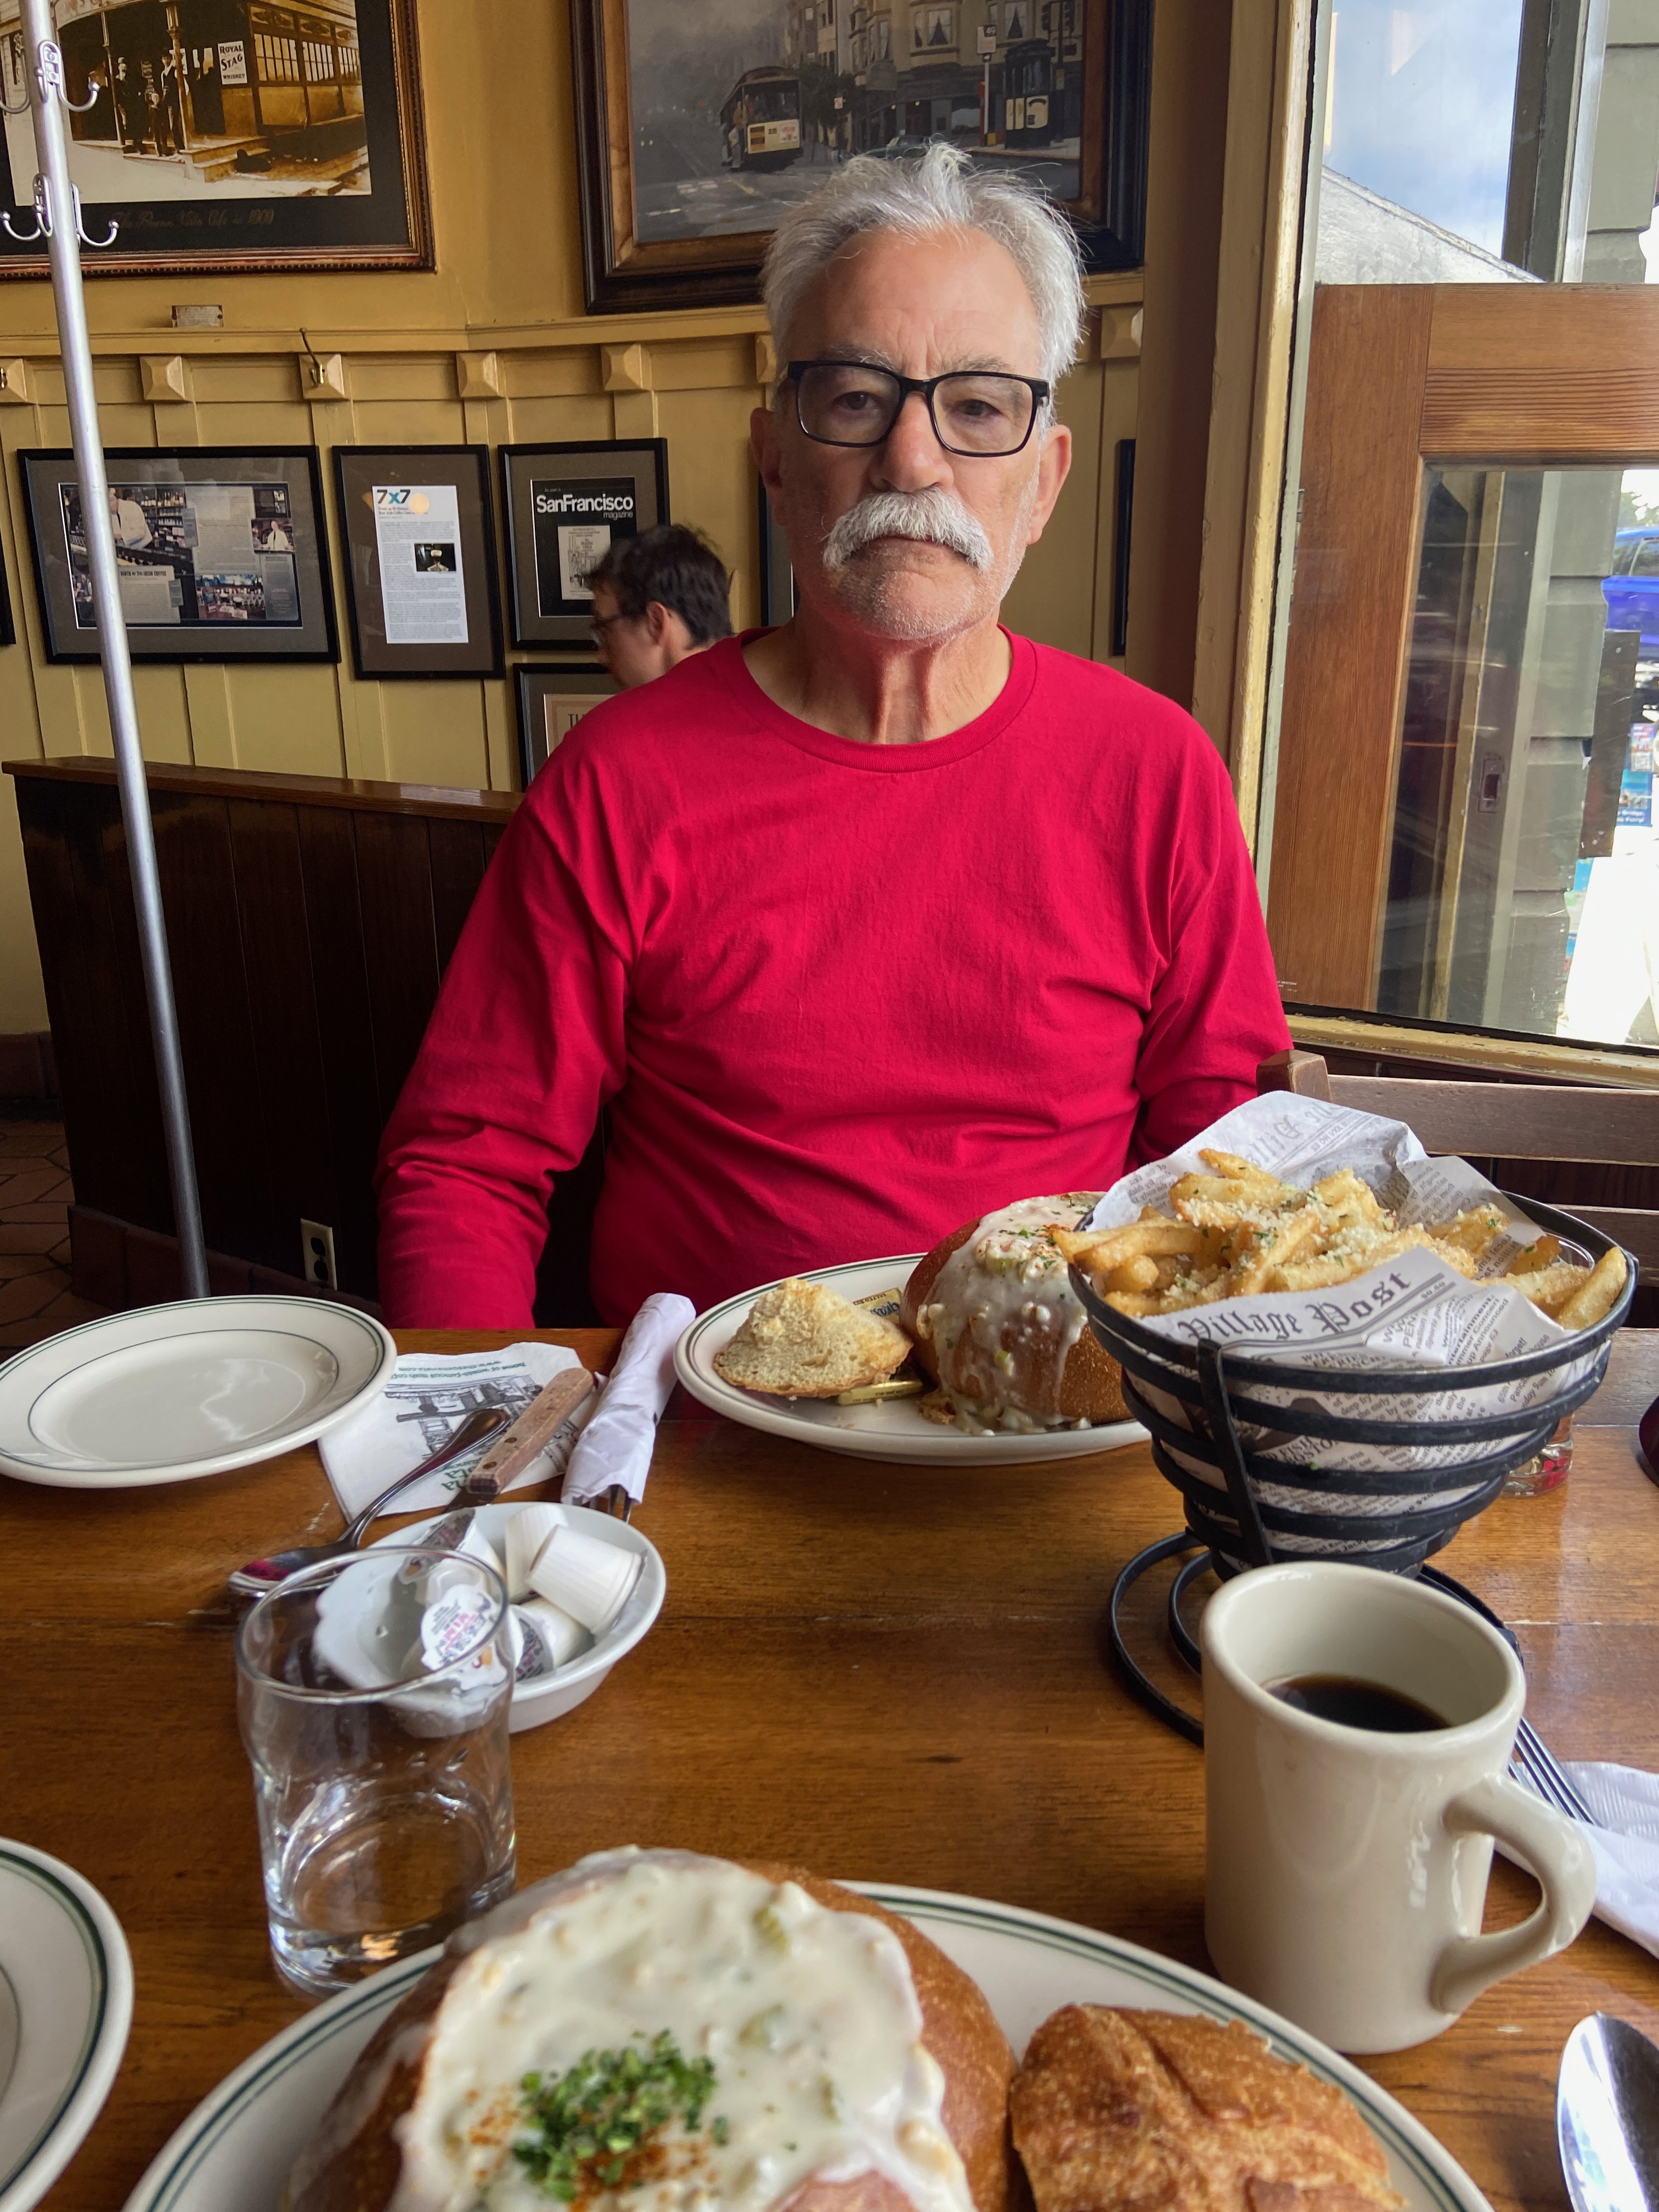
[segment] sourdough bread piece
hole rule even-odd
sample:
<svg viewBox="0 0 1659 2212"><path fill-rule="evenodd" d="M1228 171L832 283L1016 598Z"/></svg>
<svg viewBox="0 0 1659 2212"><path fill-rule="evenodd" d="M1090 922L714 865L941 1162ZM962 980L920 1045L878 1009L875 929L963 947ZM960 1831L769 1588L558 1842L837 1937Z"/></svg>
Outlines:
<svg viewBox="0 0 1659 2212"><path fill-rule="evenodd" d="M949 1395L959 1425L1024 1430L1115 1423L1131 1419L1121 1395L1121 1369L1097 1344L1069 1284L1069 1272L1046 1227L1086 1219L1100 1194L1079 1191L1018 1202L960 1226L925 1256L908 1278L898 1319L916 1339L915 1358Z"/></svg>
<svg viewBox="0 0 1659 2212"><path fill-rule="evenodd" d="M745 1389L786 1397L828 1398L886 1379L913 1348L908 1335L891 1322L866 1312L824 1285L790 1277L759 1296L737 1333L714 1357L713 1364L725 1380Z"/></svg>
<svg viewBox="0 0 1659 2212"><path fill-rule="evenodd" d="M1396 2212L1401 2201L1389 2186L1383 2149L1347 2096L1279 2057L1241 2021L1073 2004L1049 2017L1035 2033L1010 2096L1012 2132L1040 2212Z"/></svg>
<svg viewBox="0 0 1659 2212"><path fill-rule="evenodd" d="M281 2212L426 2212L429 2200L407 2186L398 2136L422 2094L427 2063L449 1985L463 1964L490 1942L492 1928L517 1931L556 1890L568 1895L586 1862L571 1874L538 1883L451 1938L442 1957L388 2017L358 2058L290 2176ZM827 1910L866 1916L890 1930L902 1948L923 2020L922 2046L945 2077L940 2118L962 2165L974 2212L1021 2212L1030 2203L1008 2141L1007 2097L1014 2067L1012 2053L978 1986L911 1923L854 1893L797 1868L766 1863L744 1863L744 1870L772 1884L794 1883ZM789 2212L911 2212L910 2202L883 2172L870 2170L842 2183L811 2179L789 2199ZM649 2204L653 2191L580 2198L574 2212L624 2212ZM635 1855L617 1853L595 1858L595 1881L605 1880L607 1869ZM663 1852L643 1856L686 1860L694 1855Z"/></svg>

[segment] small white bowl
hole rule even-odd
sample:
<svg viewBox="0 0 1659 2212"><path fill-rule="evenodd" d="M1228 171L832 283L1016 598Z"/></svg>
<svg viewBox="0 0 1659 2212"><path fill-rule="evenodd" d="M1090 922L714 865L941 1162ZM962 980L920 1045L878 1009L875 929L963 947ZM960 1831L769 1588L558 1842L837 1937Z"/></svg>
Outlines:
<svg viewBox="0 0 1659 2212"><path fill-rule="evenodd" d="M550 1678L514 1686L509 1723L510 1732L516 1733L540 1726L574 1710L599 1689L614 1665L641 1640L655 1621L665 1595L666 1578L662 1559L647 1538L627 1523L590 1508L566 1507L571 1526L589 1536L641 1556L642 1568L617 1620L593 1644ZM499 1555L504 1549L506 1525L520 1504L509 1499L478 1508L474 1525ZM441 1516L435 1515L385 1536L368 1549L416 1543Z"/></svg>

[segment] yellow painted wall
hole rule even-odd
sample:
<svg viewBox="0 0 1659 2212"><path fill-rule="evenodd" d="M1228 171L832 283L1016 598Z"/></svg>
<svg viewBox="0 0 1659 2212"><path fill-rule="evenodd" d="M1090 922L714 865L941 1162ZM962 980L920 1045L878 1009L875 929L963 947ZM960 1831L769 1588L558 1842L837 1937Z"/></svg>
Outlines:
<svg viewBox="0 0 1659 2212"><path fill-rule="evenodd" d="M757 532L746 422L759 397L759 307L586 319L582 312L568 40L564 9L503 0L419 0L420 51L437 265L432 272L98 279L87 289L106 446L315 445L324 450L325 497L334 504L327 448L343 443L489 443L660 434L669 441L671 513L708 531L736 572L732 611L738 625L757 619ZM139 667L136 680L146 755L156 760L505 789L517 781L512 681L361 684L351 675L337 530L331 536L343 659L339 665ZM20 643L0 652L0 758L110 750L100 670L46 665L21 507L15 449L70 443L49 288L44 281L0 283L0 358L24 361L27 398L0 392L0 536ZM1054 522L1009 595L1008 620L1033 636L1086 655L1108 657L1115 444L1134 431L1136 363L1108 312L1118 358L1087 360L1063 387L1060 410L1077 439L1075 471ZM10 779L0 779L0 1034L46 1025ZM184 403L143 401L143 357L182 355L191 397ZM306 357L338 352L344 359L347 398L307 399ZM458 387L468 357L495 354L504 397L461 400ZM176 332L170 325L175 303L221 303L223 330ZM1093 297L1127 308L1140 296L1139 277L1097 281ZM644 390L630 385L622 351L642 342Z"/></svg>

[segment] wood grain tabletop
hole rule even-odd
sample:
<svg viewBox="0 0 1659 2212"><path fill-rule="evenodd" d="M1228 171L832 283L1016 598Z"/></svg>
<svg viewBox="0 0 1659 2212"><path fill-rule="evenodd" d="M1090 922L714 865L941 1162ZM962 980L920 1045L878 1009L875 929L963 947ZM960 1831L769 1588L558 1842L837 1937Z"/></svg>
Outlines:
<svg viewBox="0 0 1659 2212"><path fill-rule="evenodd" d="M1103 1620L1115 1575L1141 1547L1180 1526L1180 1504L1141 1446L1028 1468L906 1467L835 1457L730 1424L678 1395L664 1422L639 1524L665 1556L669 1595L658 1627L579 1711L512 1741L520 1880L532 1881L599 1846L631 1842L799 1862L828 1875L949 1889L1056 1913L1204 1967L1202 1755L1133 1701L1105 1650ZM252 1790L236 1729L228 1570L260 1549L333 1534L341 1523L313 1448L234 1475L119 1494L2 1485L9 1597L0 1627L0 1830L70 1862L104 1893L129 1936L137 1987L133 2028L119 2076L99 2122L45 2203L52 2212L115 2212L167 2136L223 2075L304 2008L276 1980L266 1952ZM1571 1476L1553 1496L1496 1504L1438 1561L1503 1613L1522 1641L1533 1720L1558 1753L1659 1769L1659 1487L1644 1473L1633 1425L1659 1389L1659 1331L1620 1337L1605 1385L1577 1421ZM1605 2008L1659 2036L1659 1960L1595 1921L1566 1954L1498 1985L1429 2045L1364 2063L1443 2142L1500 2211L1566 2203L1553 2142L1553 2086L1561 2045L1578 2018ZM1151 1577L1134 1601L1132 1638L1176 1692L1196 1705L1195 1687L1162 1652L1162 1583ZM1495 1867L1486 1924L1522 1917L1536 1893L1527 1877ZM403 1349L464 1351L511 1340L483 1334L400 1336ZM543 1332L603 1369L616 1331Z"/></svg>

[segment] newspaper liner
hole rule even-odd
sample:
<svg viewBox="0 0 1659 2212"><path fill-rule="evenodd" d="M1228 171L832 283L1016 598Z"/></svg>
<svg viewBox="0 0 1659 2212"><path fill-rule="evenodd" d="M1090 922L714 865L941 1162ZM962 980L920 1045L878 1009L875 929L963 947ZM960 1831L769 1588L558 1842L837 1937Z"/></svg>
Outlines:
<svg viewBox="0 0 1659 2212"><path fill-rule="evenodd" d="M1252 1400L1354 1421L1405 1425L1512 1413L1516 1437L1526 1434L1531 1409L1560 1395L1595 1367L1599 1346L1540 1374L1470 1388L1324 1397L1312 1382L1320 1369L1449 1370L1494 1362L1569 1342L1569 1333L1497 1277L1542 1232L1464 1160L1430 1158L1405 1124L1289 1093L1262 1095L1222 1117L1178 1152L1123 1177L1099 1202L1085 1225L1095 1230L1133 1224L1147 1204L1168 1212L1168 1190L1183 1174L1208 1172L1200 1151L1233 1152L1301 1188L1350 1167L1405 1225L1440 1224L1480 1204L1501 1211L1508 1225L1483 1255L1477 1279L1464 1278L1428 1250L1415 1249L1331 1290L1241 1297L1164 1316L1139 1316L1141 1327L1186 1346L1212 1339L1237 1356L1297 1362L1310 1370L1306 1390L1249 1382ZM1393 1472L1403 1478L1399 1492L1379 1495L1256 1482L1261 1504L1310 1515L1385 1519L1437 1508L1450 1520L1481 1486L1429 1492L1411 1487L1409 1476L1450 1467L1499 1446L1356 1443L1295 1435L1239 1420L1237 1432L1246 1452L1310 1472ZM1396 1540L1315 1537L1274 1529L1275 1553L1361 1555ZM1173 1422L1192 1431L1204 1418L1168 1394L1137 1381L1150 1402ZM1224 1495L1219 1470L1170 1448L1172 1458Z"/></svg>

